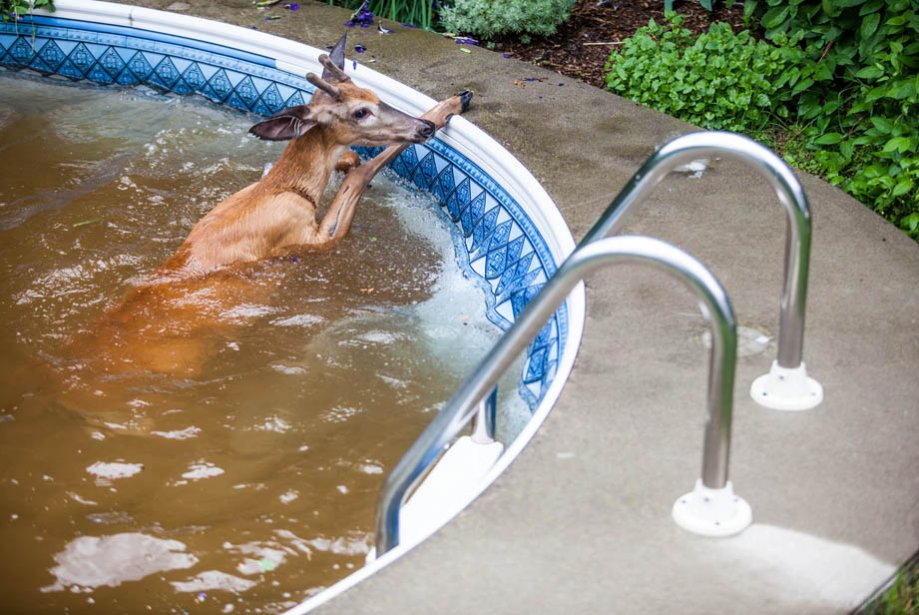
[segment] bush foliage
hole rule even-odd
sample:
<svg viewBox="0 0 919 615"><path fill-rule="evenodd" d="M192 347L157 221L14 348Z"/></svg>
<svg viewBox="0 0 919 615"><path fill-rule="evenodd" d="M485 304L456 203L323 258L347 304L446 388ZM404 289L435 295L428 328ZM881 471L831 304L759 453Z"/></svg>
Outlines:
<svg viewBox="0 0 919 615"><path fill-rule="evenodd" d="M748 32L734 33L728 24L713 24L708 32L696 37L687 29L680 26L681 18L676 16L668 24L659 25L653 20L625 42L621 49L613 54L608 66L607 85L611 90L621 93L638 102L706 128L759 133L777 116L786 118L790 115L788 90L780 82L797 60L792 50L779 48L762 41L757 42Z"/></svg>
<svg viewBox="0 0 919 615"><path fill-rule="evenodd" d="M0 0L0 17L1 21L18 20L27 15L31 15L34 8L43 8L52 12L55 10L53 0Z"/></svg>
<svg viewBox="0 0 919 615"><path fill-rule="evenodd" d="M679 17L664 26L651 22L609 57L607 85L613 91L706 128L744 131L774 147L791 138L784 153L790 162L824 177L887 217L913 237L919 239L919 61L919 17L915 0L747 0L744 6L748 17L761 25L767 41L755 41L749 32L734 33L724 24L714 24L707 33L695 37L679 26Z"/></svg>
<svg viewBox="0 0 919 615"><path fill-rule="evenodd" d="M504 0L499 2L494 0L454 0L440 11L442 25L453 32L472 35L484 39L489 39L502 35L518 35L524 43L528 42L530 35L547 36L554 34L558 26L568 19L576 0Z"/></svg>

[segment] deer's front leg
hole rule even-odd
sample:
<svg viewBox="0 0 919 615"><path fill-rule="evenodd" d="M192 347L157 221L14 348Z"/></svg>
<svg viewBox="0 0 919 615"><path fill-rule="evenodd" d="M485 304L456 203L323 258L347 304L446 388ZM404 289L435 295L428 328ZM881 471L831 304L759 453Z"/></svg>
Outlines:
<svg viewBox="0 0 919 615"><path fill-rule="evenodd" d="M410 144L400 144L389 147L372 159L349 172L342 183L320 225L319 236L322 241L327 241L330 247L340 241L347 233L352 222L358 200L375 175L388 163L397 157ZM436 130L444 127L452 116L466 111L473 96L472 92L464 91L440 102L420 117L433 123Z"/></svg>

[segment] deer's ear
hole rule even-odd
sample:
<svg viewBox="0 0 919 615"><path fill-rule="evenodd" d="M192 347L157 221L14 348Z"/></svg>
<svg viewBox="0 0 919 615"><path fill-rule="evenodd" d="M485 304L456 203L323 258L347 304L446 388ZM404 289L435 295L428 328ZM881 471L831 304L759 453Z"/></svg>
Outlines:
<svg viewBox="0 0 919 615"><path fill-rule="evenodd" d="M347 30L334 47L329 54L333 64L338 67L339 71L344 71L345 54L344 56L347 38ZM334 72L327 67L323 69L322 79L332 82L341 80L342 73Z"/></svg>
<svg viewBox="0 0 919 615"><path fill-rule="evenodd" d="M312 118L310 108L304 104L300 106L288 108L277 113L266 120L256 124L250 128L249 132L261 139L273 141L291 140L303 135L318 123Z"/></svg>

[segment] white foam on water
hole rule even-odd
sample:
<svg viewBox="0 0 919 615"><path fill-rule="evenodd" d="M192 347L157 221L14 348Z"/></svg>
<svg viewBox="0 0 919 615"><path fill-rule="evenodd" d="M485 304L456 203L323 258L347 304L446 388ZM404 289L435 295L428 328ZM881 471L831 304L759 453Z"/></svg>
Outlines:
<svg viewBox="0 0 919 615"><path fill-rule="evenodd" d="M381 465L374 463L360 463L355 466L359 471L366 474L374 475L383 474L384 469Z"/></svg>
<svg viewBox="0 0 919 615"><path fill-rule="evenodd" d="M487 319L482 288L465 274L457 261L457 253L449 225L433 196L403 189L394 191L383 203L394 210L404 228L439 251L443 266L440 271L434 272L434 288L430 298L412 307L412 314L417 317L420 336L430 352L450 367L452 371L462 375L468 374L500 336L500 330ZM463 328L461 339L457 334L457 325Z"/></svg>
<svg viewBox="0 0 919 615"><path fill-rule="evenodd" d="M288 366L281 364L271 364L271 369L279 373L287 375L302 375L307 373L307 370L305 368L297 366Z"/></svg>
<svg viewBox="0 0 919 615"><path fill-rule="evenodd" d="M287 491L283 494L279 496L279 500L284 504L288 504L294 501L299 498L299 493L295 490L292 489Z"/></svg>
<svg viewBox="0 0 919 615"><path fill-rule="evenodd" d="M290 327L303 327L305 328L317 326L321 324L326 320L323 317L311 314L301 314L293 316L274 320L270 323L275 326Z"/></svg>
<svg viewBox="0 0 919 615"><path fill-rule="evenodd" d="M500 337L502 331L488 320L483 294L487 291L479 285L485 282L472 280L459 264L458 248L454 244L449 224L432 195L413 192L406 198L404 189L393 194L384 203L394 209L405 228L439 250L443 267L437 274L432 295L429 299L411 307L419 325L419 336L431 354L438 359L460 378L466 378ZM517 384L523 364L521 357L500 382L497 427L497 438L504 443L512 441L532 416L529 406L517 393ZM456 335L458 322L461 328L461 336Z"/></svg>
<svg viewBox="0 0 919 615"><path fill-rule="evenodd" d="M321 419L326 422L331 423L343 423L348 421L352 417L362 412L362 409L350 407L336 407L322 415Z"/></svg>
<svg viewBox="0 0 919 615"><path fill-rule="evenodd" d="M345 555L349 556L360 555L364 555L370 551L372 538L372 534L363 534L359 535L354 535L332 539L321 537L302 541L307 546L317 551L326 552L338 555Z"/></svg>
<svg viewBox="0 0 919 615"><path fill-rule="evenodd" d="M177 591L189 593L211 590L220 590L233 593L238 592L244 592L257 584L257 582L242 578L216 570L209 570L200 573L187 581L175 581L170 583ZM224 608L224 612L231 612L232 608L228 611Z"/></svg>
<svg viewBox="0 0 919 615"><path fill-rule="evenodd" d="M242 304L222 313L220 317L231 320L240 321L257 318L275 313L277 309L270 306L260 305Z"/></svg>
<svg viewBox="0 0 919 615"><path fill-rule="evenodd" d="M291 425L283 419L276 416L268 418L265 422L255 427L256 430L261 431L273 432L281 434L285 433L291 429Z"/></svg>
<svg viewBox="0 0 919 615"><path fill-rule="evenodd" d="M403 334L380 330L371 330L357 336L357 340L364 342L375 344L382 344L386 345L391 344L403 338Z"/></svg>
<svg viewBox="0 0 919 615"><path fill-rule="evenodd" d="M174 570L191 568L199 560L193 555L186 552L186 544L175 540L164 540L140 533L122 533L109 536L81 536L69 542L63 551L53 556L57 565L50 570L56 580L54 584L41 588L42 593L107 586L115 587L125 582L139 580L149 575Z"/></svg>
<svg viewBox="0 0 919 615"><path fill-rule="evenodd" d="M108 484L108 481L131 477L137 474L143 470L143 464L137 463L128 463L119 461L113 462L105 462L97 461L86 468L87 472L97 477L97 484Z"/></svg>
<svg viewBox="0 0 919 615"><path fill-rule="evenodd" d="M183 440L195 438L200 434L202 430L195 426L189 426L189 427L181 430L163 431L151 431L152 434L162 438L176 440Z"/></svg>
<svg viewBox="0 0 919 615"><path fill-rule="evenodd" d="M189 470L182 474L182 478L194 481L210 478L221 475L225 473L223 469L210 462L202 460L189 466Z"/></svg>
<svg viewBox="0 0 919 615"><path fill-rule="evenodd" d="M270 541L256 541L248 543L234 545L228 542L224 544L224 548L231 553L247 556L236 566L236 570L242 574L249 576L272 571L284 563L288 556L294 556L298 553L289 547Z"/></svg>

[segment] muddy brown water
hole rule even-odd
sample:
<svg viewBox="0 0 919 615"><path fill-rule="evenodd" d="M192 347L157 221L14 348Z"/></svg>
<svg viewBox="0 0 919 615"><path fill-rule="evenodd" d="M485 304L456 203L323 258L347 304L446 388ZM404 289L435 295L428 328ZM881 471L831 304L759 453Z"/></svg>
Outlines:
<svg viewBox="0 0 919 615"><path fill-rule="evenodd" d="M93 89L0 71L0 506L0 590L4 612L279 612L360 568L372 540L374 506L382 479L498 335L484 317L482 293L457 267L447 224L432 201L381 177L362 201L351 234L333 253L304 255L261 265L253 275L273 290L263 302L238 305L222 314L234 327L197 377L171 381L143 373L121 383L124 395L87 405L60 402L70 376L91 380L94 362L67 354L72 339L93 330L105 312L175 250L197 219L221 199L257 179L283 146L259 142L245 134L253 118L188 98L170 97L143 90Z"/></svg>

